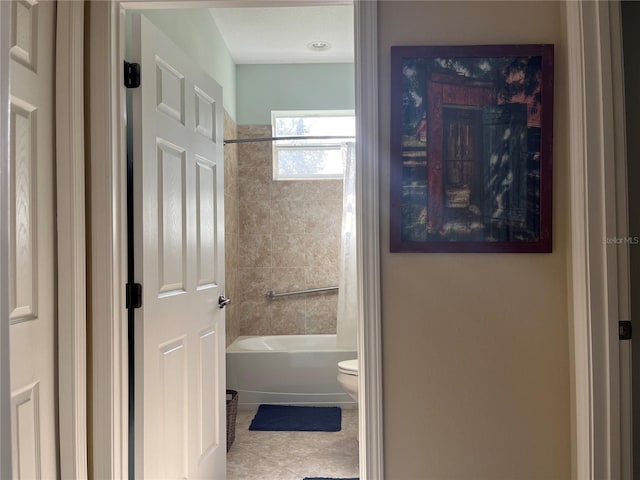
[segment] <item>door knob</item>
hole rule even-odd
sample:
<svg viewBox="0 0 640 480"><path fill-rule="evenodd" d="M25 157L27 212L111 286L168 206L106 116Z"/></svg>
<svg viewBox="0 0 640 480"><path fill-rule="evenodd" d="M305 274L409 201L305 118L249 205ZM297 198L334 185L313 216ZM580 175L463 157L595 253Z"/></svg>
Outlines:
<svg viewBox="0 0 640 480"><path fill-rule="evenodd" d="M218 301L218 305L221 309L225 307L231 303L231 299L229 299L223 296L219 296Z"/></svg>

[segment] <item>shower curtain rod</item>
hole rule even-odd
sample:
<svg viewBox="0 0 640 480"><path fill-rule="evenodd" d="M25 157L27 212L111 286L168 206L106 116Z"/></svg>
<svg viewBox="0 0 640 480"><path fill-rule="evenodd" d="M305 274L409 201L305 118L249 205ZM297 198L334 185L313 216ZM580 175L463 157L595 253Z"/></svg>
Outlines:
<svg viewBox="0 0 640 480"><path fill-rule="evenodd" d="M223 140L223 145L230 144L264 142L282 140L305 140L348 139L354 139L354 136L282 136L280 137L269 137L253 138L231 139L227 139Z"/></svg>

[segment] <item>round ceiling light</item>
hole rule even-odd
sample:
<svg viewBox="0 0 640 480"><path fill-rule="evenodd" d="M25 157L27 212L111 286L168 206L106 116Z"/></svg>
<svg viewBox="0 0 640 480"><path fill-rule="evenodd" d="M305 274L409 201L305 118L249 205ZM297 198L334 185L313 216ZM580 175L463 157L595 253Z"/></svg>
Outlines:
<svg viewBox="0 0 640 480"><path fill-rule="evenodd" d="M315 41L308 43L307 46L310 50L315 51L325 51L329 49L331 45L328 42L324 41Z"/></svg>

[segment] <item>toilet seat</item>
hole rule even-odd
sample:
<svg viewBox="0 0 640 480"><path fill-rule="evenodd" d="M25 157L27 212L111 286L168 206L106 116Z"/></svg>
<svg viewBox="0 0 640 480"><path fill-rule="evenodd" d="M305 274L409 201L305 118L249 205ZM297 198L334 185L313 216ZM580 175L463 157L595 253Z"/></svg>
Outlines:
<svg viewBox="0 0 640 480"><path fill-rule="evenodd" d="M353 359L351 360L346 360L338 362L338 369L340 373L348 375L357 376L358 374L358 359Z"/></svg>

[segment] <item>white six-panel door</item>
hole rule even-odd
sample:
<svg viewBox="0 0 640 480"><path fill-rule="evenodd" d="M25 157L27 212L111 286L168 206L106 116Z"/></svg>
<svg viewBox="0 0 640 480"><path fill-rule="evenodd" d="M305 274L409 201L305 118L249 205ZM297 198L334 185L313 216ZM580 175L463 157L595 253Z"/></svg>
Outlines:
<svg viewBox="0 0 640 480"><path fill-rule="evenodd" d="M55 269L54 116L55 1L18 0L11 3L12 46L11 50L10 173L10 343L13 474L14 479L57 479L57 445L55 380L56 350Z"/></svg>
<svg viewBox="0 0 640 480"><path fill-rule="evenodd" d="M141 86L133 91L133 124L136 281L143 285L143 306L137 311L135 333L135 478L145 479L225 478L226 459L225 372L225 339L224 310L218 307L218 297L223 295L224 279L222 88L206 74L143 16L135 15L133 21L133 61L141 64Z"/></svg>

